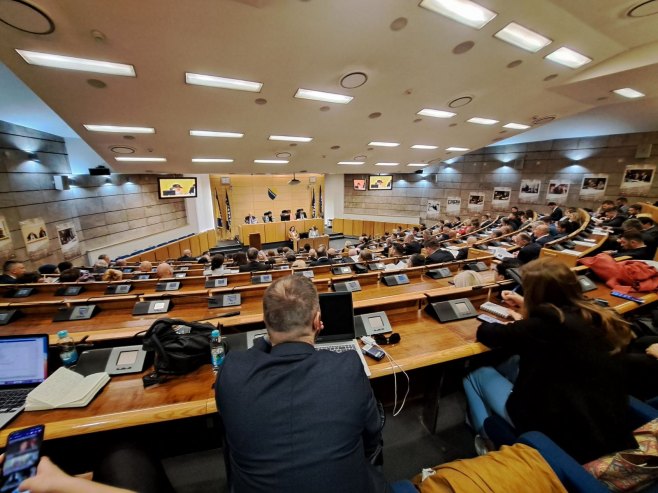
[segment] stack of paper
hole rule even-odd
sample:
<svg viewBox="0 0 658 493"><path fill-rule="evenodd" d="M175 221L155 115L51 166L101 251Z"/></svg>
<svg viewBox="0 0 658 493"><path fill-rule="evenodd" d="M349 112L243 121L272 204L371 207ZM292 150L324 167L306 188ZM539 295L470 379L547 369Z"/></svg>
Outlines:
<svg viewBox="0 0 658 493"><path fill-rule="evenodd" d="M85 407L105 385L109 382L110 378L108 374L104 372L91 374L85 377L62 366L28 394L26 401L26 411L32 411L71 407Z"/></svg>

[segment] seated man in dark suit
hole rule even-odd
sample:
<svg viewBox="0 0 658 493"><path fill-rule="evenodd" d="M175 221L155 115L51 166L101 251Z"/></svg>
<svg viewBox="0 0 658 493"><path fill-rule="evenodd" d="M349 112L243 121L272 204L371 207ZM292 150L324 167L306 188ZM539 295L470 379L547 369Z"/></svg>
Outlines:
<svg viewBox="0 0 658 493"><path fill-rule="evenodd" d="M609 229L616 234L620 234L623 232L622 223L628 218L620 213L619 213L617 209L612 209L605 212L605 218L599 222L599 226Z"/></svg>
<svg viewBox="0 0 658 493"><path fill-rule="evenodd" d="M274 222L274 219L271 211L266 211L263 216L262 219L264 223Z"/></svg>
<svg viewBox="0 0 658 493"><path fill-rule="evenodd" d="M517 235L514 238L515 243L520 247L517 254L517 258L522 265L538 258L541 250L541 245L537 243L533 243L531 237L526 233L522 232Z"/></svg>
<svg viewBox="0 0 658 493"><path fill-rule="evenodd" d="M295 216L296 219L306 219L307 217L307 216L306 212L302 209L297 209Z"/></svg>
<svg viewBox="0 0 658 493"><path fill-rule="evenodd" d="M436 238L432 238L425 242L424 246L426 250L426 255L425 264L432 264L450 262L456 260L453 254L445 250L441 250L438 240Z"/></svg>
<svg viewBox="0 0 658 493"><path fill-rule="evenodd" d="M258 256L259 252L255 247L250 247L247 252L247 264L240 265L239 270L240 272L259 271L263 271L269 268L268 264L265 263L258 260Z"/></svg>
<svg viewBox="0 0 658 493"><path fill-rule="evenodd" d="M550 234L550 230L548 225L540 222L536 224L533 230L534 242L538 244L542 247L547 243L555 239Z"/></svg>
<svg viewBox="0 0 658 493"><path fill-rule="evenodd" d="M256 339L254 346L247 351L229 351L216 379L216 401L226 431L225 454L232 483L229 488L233 493L348 492L372 493L389 491L385 479L372 466L370 460L380 446L383 423L373 393L358 356L352 351L337 353L315 350L313 344L322 327L317 291L312 282L302 276L287 276L274 281L266 290L263 297L264 320L269 337Z"/></svg>
<svg viewBox="0 0 658 493"><path fill-rule="evenodd" d="M327 249L324 245L320 245L316 250L317 258L309 264L311 266L315 266L328 265L333 264L331 260L328 256Z"/></svg>
<svg viewBox="0 0 658 493"><path fill-rule="evenodd" d="M561 208L554 202L550 202L546 205L551 208L551 212L549 217L552 222L554 222L558 221L562 218L564 214Z"/></svg>
<svg viewBox="0 0 658 493"><path fill-rule="evenodd" d="M176 260L181 261L196 261L196 258L192 256L192 251L189 249L184 249L182 253L183 255Z"/></svg>
<svg viewBox="0 0 658 493"><path fill-rule="evenodd" d="M289 221L291 217L290 210L282 210L280 216L281 221Z"/></svg>
<svg viewBox="0 0 658 493"><path fill-rule="evenodd" d="M249 215L245 216L245 224L255 224L257 223L257 219L254 215L250 213Z"/></svg>
<svg viewBox="0 0 658 493"><path fill-rule="evenodd" d="M16 280L21 277L26 271L24 264L22 262L15 260L7 260L3 266L3 273L0 277L0 284L15 284L19 281Z"/></svg>
<svg viewBox="0 0 658 493"><path fill-rule="evenodd" d="M655 256L658 245L658 226L656 226L655 221L651 217L645 216L641 216L638 218L641 223L643 240L649 249L651 254L651 259Z"/></svg>
<svg viewBox="0 0 658 493"><path fill-rule="evenodd" d="M612 255L614 257L618 257L627 256L631 257L635 260L651 260L654 258L650 256L650 250L645 244L641 233L634 230L628 230L622 234L618 241L620 245L621 249Z"/></svg>

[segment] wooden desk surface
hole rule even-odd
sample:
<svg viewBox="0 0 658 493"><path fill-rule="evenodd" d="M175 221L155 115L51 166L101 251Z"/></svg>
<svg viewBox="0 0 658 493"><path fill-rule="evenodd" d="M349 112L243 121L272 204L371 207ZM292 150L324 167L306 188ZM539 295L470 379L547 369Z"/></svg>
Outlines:
<svg viewBox="0 0 658 493"><path fill-rule="evenodd" d="M215 378L210 365L205 365L194 372L183 376L177 377L158 385L144 389L141 378L143 374L112 377L111 381L87 407L45 411L23 412L6 427L0 430L0 444L5 444L8 434L15 430L39 424L45 424L45 439L52 439L84 434L207 414L215 410L213 385ZM211 402L213 410L209 409Z"/></svg>

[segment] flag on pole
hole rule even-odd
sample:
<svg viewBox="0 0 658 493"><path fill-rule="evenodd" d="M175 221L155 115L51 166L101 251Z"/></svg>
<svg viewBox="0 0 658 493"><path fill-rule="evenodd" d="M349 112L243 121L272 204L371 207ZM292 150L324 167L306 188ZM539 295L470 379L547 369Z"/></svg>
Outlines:
<svg viewBox="0 0 658 493"><path fill-rule="evenodd" d="M217 218L217 227L219 228L223 228L223 223L220 200L217 189L215 189L215 196L217 204L218 211Z"/></svg>
<svg viewBox="0 0 658 493"><path fill-rule="evenodd" d="M277 196L277 195L276 191L272 188L268 188L267 192L268 196L271 200L274 200Z"/></svg>
<svg viewBox="0 0 658 493"><path fill-rule="evenodd" d="M323 203L322 188L320 185L319 190L319 214L322 219L323 217Z"/></svg>
<svg viewBox="0 0 658 493"><path fill-rule="evenodd" d="M231 230L231 208L229 200L228 191L226 191L226 198L225 200L227 217L226 222L226 226L227 230Z"/></svg>
<svg viewBox="0 0 658 493"><path fill-rule="evenodd" d="M315 190L313 187L312 192L312 198L311 202L312 218L316 218L316 203Z"/></svg>

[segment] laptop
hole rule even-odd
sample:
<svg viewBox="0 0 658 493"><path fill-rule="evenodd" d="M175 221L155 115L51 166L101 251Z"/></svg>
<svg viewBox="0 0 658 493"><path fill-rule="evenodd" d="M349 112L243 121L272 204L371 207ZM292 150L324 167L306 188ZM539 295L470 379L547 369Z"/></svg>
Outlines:
<svg viewBox="0 0 658 493"><path fill-rule="evenodd" d="M321 312L321 316L324 328L318 335L315 346L316 350L330 350L336 352L341 352L353 350L358 354L366 374L370 377L371 373L356 339L353 305L351 292L336 292L334 293L323 293L319 294L319 300Z"/></svg>
<svg viewBox="0 0 658 493"><path fill-rule="evenodd" d="M24 409L27 394L46 379L48 374L47 362L48 358L48 334L33 334L29 335L0 337L0 428L2 428Z"/></svg>

